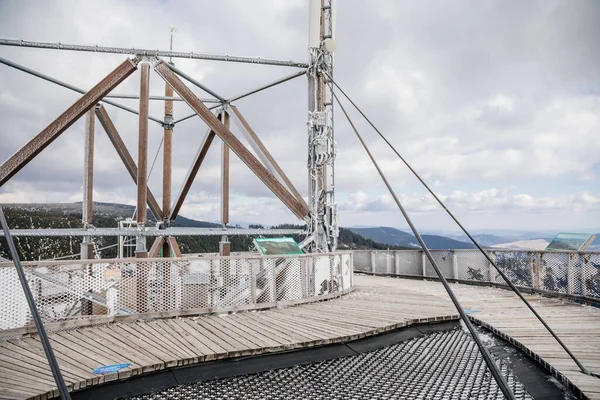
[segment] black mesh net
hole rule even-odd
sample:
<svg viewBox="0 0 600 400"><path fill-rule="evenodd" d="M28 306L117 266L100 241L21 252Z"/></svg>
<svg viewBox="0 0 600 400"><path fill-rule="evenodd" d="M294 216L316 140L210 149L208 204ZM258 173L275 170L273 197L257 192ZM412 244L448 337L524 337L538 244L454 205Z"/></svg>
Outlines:
<svg viewBox="0 0 600 400"><path fill-rule="evenodd" d="M150 394L131 398L136 400L189 399L248 399L252 400L329 399L504 399L503 395L490 373L475 343L469 334L459 328L450 331L435 333L409 340L370 352L342 358L228 378L205 381L174 387ZM532 399L505 363L498 359L498 364L517 399Z"/></svg>

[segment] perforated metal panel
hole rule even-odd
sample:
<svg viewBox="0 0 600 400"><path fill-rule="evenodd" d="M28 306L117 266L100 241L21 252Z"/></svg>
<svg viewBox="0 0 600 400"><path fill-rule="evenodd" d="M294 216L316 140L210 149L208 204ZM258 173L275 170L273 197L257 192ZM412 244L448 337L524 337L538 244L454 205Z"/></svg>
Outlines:
<svg viewBox="0 0 600 400"><path fill-rule="evenodd" d="M521 251L504 250L487 251L498 266L516 286L531 289L600 299L600 253L594 252ZM386 251L355 251L354 264L355 270L379 274L393 274L438 278L428 259L424 259L422 251L416 250L390 252ZM433 250L431 252L444 277L464 281L507 284L482 253L476 250Z"/></svg>
<svg viewBox="0 0 600 400"><path fill-rule="evenodd" d="M179 386L148 395L133 397L132 400L195 399L269 399L273 400L312 399L496 399L505 399L491 375L471 337L461 329L436 333L410 340L374 351L353 356L264 372ZM504 375L517 399L532 399L505 363L498 362Z"/></svg>
<svg viewBox="0 0 600 400"><path fill-rule="evenodd" d="M290 257L264 256L251 255L232 257L196 257L180 259L161 259L143 260L133 259L27 263L25 267L27 278L43 321L47 323L82 318L93 318L99 316L192 310L204 311L265 303L296 300L339 292L352 286L352 253L336 253L332 254L314 254ZM3 292L0 298L0 331L28 326L32 323L19 280L12 264L4 263L0 265L0 278Z"/></svg>

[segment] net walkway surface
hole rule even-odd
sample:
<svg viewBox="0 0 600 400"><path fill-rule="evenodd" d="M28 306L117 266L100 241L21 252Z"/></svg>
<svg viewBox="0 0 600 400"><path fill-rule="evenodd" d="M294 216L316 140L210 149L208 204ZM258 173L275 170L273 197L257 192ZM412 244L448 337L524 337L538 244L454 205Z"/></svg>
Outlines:
<svg viewBox="0 0 600 400"><path fill-rule="evenodd" d="M460 328L416 338L370 352L347 357L269 371L178 386L148 395L134 397L130 400L197 399L269 399L273 400L306 399L498 399L505 399L491 375L470 335ZM496 360L517 399L532 399L506 363Z"/></svg>

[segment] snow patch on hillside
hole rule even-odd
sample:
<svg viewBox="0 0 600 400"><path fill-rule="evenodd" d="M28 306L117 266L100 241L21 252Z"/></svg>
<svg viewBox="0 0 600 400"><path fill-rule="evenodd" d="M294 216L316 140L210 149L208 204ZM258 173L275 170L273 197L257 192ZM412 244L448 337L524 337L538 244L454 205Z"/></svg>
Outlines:
<svg viewBox="0 0 600 400"><path fill-rule="evenodd" d="M534 239L532 240L525 240L512 242L493 245L491 247L495 248L506 249L512 249L535 250L544 250L548 246L549 242L543 239Z"/></svg>

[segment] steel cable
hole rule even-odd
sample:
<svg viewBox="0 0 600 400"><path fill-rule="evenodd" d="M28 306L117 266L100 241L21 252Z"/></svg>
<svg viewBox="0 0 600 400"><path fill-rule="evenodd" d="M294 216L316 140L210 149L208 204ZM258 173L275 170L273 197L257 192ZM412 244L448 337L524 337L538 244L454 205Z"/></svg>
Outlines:
<svg viewBox="0 0 600 400"><path fill-rule="evenodd" d="M354 125L342 104L335 93L332 93L334 97L369 157L387 188L423 250L427 258L431 264L459 314L461 319L466 326L478 347L481 354L490 371L506 399L515 399L515 397L497 365L477 334L475 330L459 302L442 273L428 248L395 193L366 144Z"/></svg>
<svg viewBox="0 0 600 400"><path fill-rule="evenodd" d="M497 266L495 262L466 229L457 219L441 200L425 182L421 177L400 154L381 132L352 100L328 74L324 72L329 79L370 125L394 152L406 166L447 213L495 269L508 285L517 295L565 351L572 359L583 373L600 379L600 376L589 371L575 356L568 348L545 321L537 312L503 271Z"/></svg>

